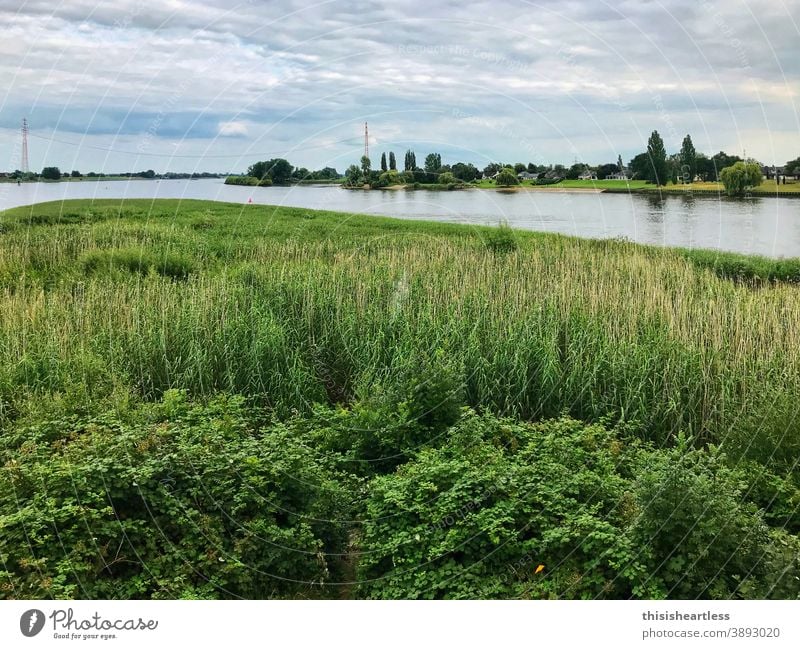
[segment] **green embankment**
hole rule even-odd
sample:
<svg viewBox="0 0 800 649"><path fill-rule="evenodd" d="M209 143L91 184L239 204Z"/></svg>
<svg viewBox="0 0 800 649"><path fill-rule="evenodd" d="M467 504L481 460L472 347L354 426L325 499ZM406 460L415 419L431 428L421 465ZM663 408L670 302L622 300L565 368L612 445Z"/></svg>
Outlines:
<svg viewBox="0 0 800 649"><path fill-rule="evenodd" d="M798 597L800 497L796 467L800 451L800 286L800 263L517 231L278 207L171 200L86 200L41 204L0 212L0 593L8 597L712 597Z"/></svg>

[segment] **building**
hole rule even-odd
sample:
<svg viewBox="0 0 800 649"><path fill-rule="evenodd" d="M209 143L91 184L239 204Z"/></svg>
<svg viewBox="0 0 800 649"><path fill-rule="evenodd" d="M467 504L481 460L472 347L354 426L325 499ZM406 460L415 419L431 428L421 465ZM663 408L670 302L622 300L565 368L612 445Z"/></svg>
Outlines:
<svg viewBox="0 0 800 649"><path fill-rule="evenodd" d="M597 176L595 172L587 169L578 176L578 180L597 180Z"/></svg>
<svg viewBox="0 0 800 649"><path fill-rule="evenodd" d="M517 178L521 180L527 180L536 179L538 178L538 174L533 174L526 171L523 171L517 174Z"/></svg>
<svg viewBox="0 0 800 649"><path fill-rule="evenodd" d="M605 180L623 180L627 181L629 179L626 173L623 171L621 172L616 172L612 174L605 176Z"/></svg>

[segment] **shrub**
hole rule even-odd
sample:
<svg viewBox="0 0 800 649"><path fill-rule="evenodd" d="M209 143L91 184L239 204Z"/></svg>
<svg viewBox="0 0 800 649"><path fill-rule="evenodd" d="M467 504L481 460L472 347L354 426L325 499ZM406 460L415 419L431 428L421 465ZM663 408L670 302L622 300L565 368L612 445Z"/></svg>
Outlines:
<svg viewBox="0 0 800 649"><path fill-rule="evenodd" d="M90 418L67 417L17 429L0 438L0 457L7 468L0 475L0 590L17 598L137 598L230 597L259 598L295 596L317 591L337 569L330 552L338 553L345 541L339 520L345 518L348 497L324 463L292 432L280 424L254 425L241 399L220 397L206 405L188 405L181 392L167 392L159 405L122 418L111 414Z"/></svg>
<svg viewBox="0 0 800 649"><path fill-rule="evenodd" d="M634 488L634 496L639 514L629 536L637 546L649 548L654 560L649 581L666 597L678 599L691 598L729 598L739 594L742 583L763 583L766 571L762 560L765 549L769 546L768 529L753 504L744 501L742 491L742 475L728 467L724 454L713 448L708 451L693 449L687 439L681 435L675 448L648 455Z"/></svg>
<svg viewBox="0 0 800 649"><path fill-rule="evenodd" d="M237 185L254 186L259 185L259 179L251 176L228 176L225 180L224 184L229 185Z"/></svg>
<svg viewBox="0 0 800 649"><path fill-rule="evenodd" d="M376 477L370 484L359 574L361 595L372 598L621 597L640 591L635 588L647 577L647 567L621 530L631 512L625 497L624 446L609 430L565 419L537 424L523 424L467 412L450 432L449 443L440 449L427 449L392 475Z"/></svg>
<svg viewBox="0 0 800 649"><path fill-rule="evenodd" d="M500 172L496 179L497 186L505 186L505 187L519 184L519 181L513 169L509 168L503 168Z"/></svg>

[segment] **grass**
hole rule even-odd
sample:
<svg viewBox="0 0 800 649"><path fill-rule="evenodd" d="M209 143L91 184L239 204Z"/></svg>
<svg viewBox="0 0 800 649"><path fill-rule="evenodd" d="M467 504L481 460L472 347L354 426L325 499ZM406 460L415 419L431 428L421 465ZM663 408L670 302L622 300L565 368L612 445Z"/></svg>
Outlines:
<svg viewBox="0 0 800 649"><path fill-rule="evenodd" d="M5 211L0 218L0 417L22 417L50 398L81 406L123 399L152 399L175 387L202 396L225 390L240 393L280 414L308 410L314 402L343 403L392 387L407 367L436 353L464 381L464 405L529 419L567 414L589 421L610 416L636 422L643 436L665 444L681 429L701 440L720 442L741 454L760 454L783 465L800 452L800 425L795 416L800 380L800 288L771 280L798 280L798 263L697 251L664 250L624 242L582 240L547 234L392 219L304 209L172 200L88 200L47 203Z"/></svg>
<svg viewBox="0 0 800 649"><path fill-rule="evenodd" d="M724 193L724 188L720 182L698 182L686 185L682 184L677 185L669 184L659 188L654 185L642 180L563 180L556 184L540 186L533 185L531 181L523 181L515 187L531 190L572 189L591 189L618 192L645 192L680 193L695 192ZM778 194L783 195L800 194L800 181L789 179L787 183L778 185L772 180L766 180L759 186L752 190L753 194L762 195ZM494 181L490 179L482 179L471 186L486 189L514 189L497 187Z"/></svg>

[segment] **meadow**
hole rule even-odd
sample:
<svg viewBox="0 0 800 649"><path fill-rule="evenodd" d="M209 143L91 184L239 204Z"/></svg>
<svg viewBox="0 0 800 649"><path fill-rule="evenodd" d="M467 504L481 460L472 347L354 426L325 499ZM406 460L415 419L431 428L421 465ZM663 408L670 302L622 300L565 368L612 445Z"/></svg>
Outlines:
<svg viewBox="0 0 800 649"><path fill-rule="evenodd" d="M39 204L0 213L0 592L9 597L759 597L800 597L800 484L795 466L800 453L800 286L800 262L580 239L500 228L460 226L292 208L168 200L101 200Z"/></svg>

